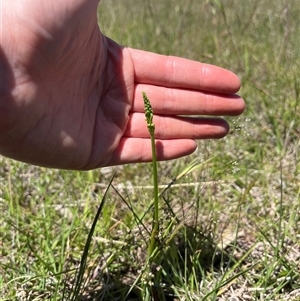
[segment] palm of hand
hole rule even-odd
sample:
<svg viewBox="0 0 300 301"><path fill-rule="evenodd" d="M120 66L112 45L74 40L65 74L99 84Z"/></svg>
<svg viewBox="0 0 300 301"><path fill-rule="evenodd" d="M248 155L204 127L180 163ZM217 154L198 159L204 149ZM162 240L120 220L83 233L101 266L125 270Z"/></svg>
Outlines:
<svg viewBox="0 0 300 301"><path fill-rule="evenodd" d="M71 0L65 0L61 5L72 5L72 13L68 10L51 11L48 7L47 19L29 15L27 19L22 19L14 34L18 37L19 48L15 46L16 41L10 42L7 53L13 53L8 59L15 82L10 97L7 112L2 119L2 127L5 131L0 146L3 154L16 159L43 166L71 169L90 169L102 166L135 162L145 162L151 160L150 142L144 117L141 91L146 90L149 95L156 115L154 121L157 127L156 138L161 139L158 150L158 159L170 159L191 153L197 147L194 139L207 138L218 138L227 134L228 126L224 120L213 118L184 118L177 115L236 115L244 110L244 101L233 93L239 89L239 79L231 73L219 68L177 58L169 58L120 46L102 35L97 25L96 11L97 1L93 2L93 8L90 1L77 0L82 7L77 10ZM53 2L45 2L53 8ZM58 20L65 21L56 26ZM82 14L87 21L82 22ZM22 34L17 32L21 28Z"/></svg>
<svg viewBox="0 0 300 301"><path fill-rule="evenodd" d="M114 151L117 147L127 125L133 90L133 70L128 57L123 57L122 47L105 38L101 33L94 17L94 22L83 28L81 34L74 32L71 27L62 36L62 32L52 32L42 24L21 20L22 34L18 42L21 46L15 56L22 57L15 63L12 72L15 78L14 97L11 101L15 109L19 108L16 114L7 120L8 137L15 137L10 141L9 156L30 163L53 167L77 169L88 169L109 164ZM15 49L17 45L10 45Z"/></svg>

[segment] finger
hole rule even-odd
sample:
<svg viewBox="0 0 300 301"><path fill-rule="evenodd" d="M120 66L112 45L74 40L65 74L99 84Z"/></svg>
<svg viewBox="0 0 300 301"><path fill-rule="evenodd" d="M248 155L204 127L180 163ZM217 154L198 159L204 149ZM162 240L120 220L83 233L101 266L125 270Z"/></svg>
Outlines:
<svg viewBox="0 0 300 301"><path fill-rule="evenodd" d="M134 67L135 75L135 81L138 83L142 83L168 87L172 87L222 93L236 93L240 87L240 80L235 74L222 68L211 65L172 56L165 56L139 50L129 48Z"/></svg>
<svg viewBox="0 0 300 301"><path fill-rule="evenodd" d="M113 156L108 164L105 164L105 166L111 165L115 165L133 163L137 163L148 162L152 161L151 143L151 139L135 138L127 138L122 138L118 147ZM192 153L196 150L197 146L196 142L193 140L185 139L177 140L156 140L156 146L157 160L161 161L173 159L188 155Z"/></svg>
<svg viewBox="0 0 300 301"><path fill-rule="evenodd" d="M160 139L205 139L216 138L216 139L224 137L229 132L229 125L225 120L217 118L199 118L173 117L159 116L155 115L153 121L155 125L155 138ZM126 137L145 138L149 138L149 134L145 120L145 115L141 113L135 113L130 115L130 118L125 132L123 136Z"/></svg>
<svg viewBox="0 0 300 301"><path fill-rule="evenodd" d="M144 105L142 95L142 91L146 91L147 95L151 101L152 108L156 114L173 115L222 115L233 116L241 114L245 108L244 100L239 96L235 94L228 95L226 94L221 94L205 93L192 90L186 90L174 88L168 88L150 85L138 84L135 88L132 110L134 112L144 112Z"/></svg>

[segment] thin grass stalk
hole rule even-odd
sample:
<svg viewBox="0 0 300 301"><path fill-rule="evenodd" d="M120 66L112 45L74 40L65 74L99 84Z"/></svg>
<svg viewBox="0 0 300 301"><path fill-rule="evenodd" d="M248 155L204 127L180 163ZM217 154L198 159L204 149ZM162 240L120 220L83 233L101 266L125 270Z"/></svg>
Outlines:
<svg viewBox="0 0 300 301"><path fill-rule="evenodd" d="M102 211L107 195L109 189L111 185L115 175L113 175L109 183L101 200L99 207L95 216L85 244L78 272L76 276L76 281L72 296L71 296L70 300L75 301L79 300L81 296L82 291L81 293L82 286L84 279L84 274L87 262L89 249L91 244L96 225Z"/></svg>
<svg viewBox="0 0 300 301"><path fill-rule="evenodd" d="M142 93L144 103L146 120L149 133L150 133L151 141L152 158L153 180L154 207L152 226L150 241L148 248L148 260L150 259L154 252L157 246L157 238L159 231L159 204L158 200L159 194L158 190L157 167L156 145L155 144L155 126L153 123L153 110L150 101L145 92Z"/></svg>
<svg viewBox="0 0 300 301"><path fill-rule="evenodd" d="M153 266L152 264L157 260L158 252L157 253L158 247L159 223L159 197L158 186L157 165L157 161L155 139L155 126L153 122L153 110L150 101L145 92L142 93L144 102L145 114L148 130L150 134L151 142L152 159L153 179L153 195L154 204L152 224L152 228L147 253L147 263L148 267L147 271L150 278L148 280L145 288L144 289L144 301L157 300L165 300L164 296L163 296L161 291L157 288L154 287L160 284L161 278L161 270L158 270L154 273L155 275L152 274ZM153 282L150 280L154 275Z"/></svg>
<svg viewBox="0 0 300 301"><path fill-rule="evenodd" d="M151 236L148 251L148 259L152 255L156 247L157 243L157 238L159 231L159 209L158 194L159 196L158 189L157 168L157 162L156 151L154 135L151 135L152 158L153 178L153 185L154 203L154 207Z"/></svg>

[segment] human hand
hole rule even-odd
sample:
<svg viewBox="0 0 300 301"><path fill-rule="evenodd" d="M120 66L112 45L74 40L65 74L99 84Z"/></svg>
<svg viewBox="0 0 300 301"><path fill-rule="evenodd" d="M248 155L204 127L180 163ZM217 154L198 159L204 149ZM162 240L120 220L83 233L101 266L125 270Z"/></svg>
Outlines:
<svg viewBox="0 0 300 301"><path fill-rule="evenodd" d="M20 0L2 3L2 23L3 27L0 55L2 78L0 88L1 97L0 108L0 152L6 156L29 163L49 167L84 170L111 165L151 161L151 145L144 114L142 91L146 92L150 99L154 113L154 122L156 126L157 156L159 160L167 160L190 154L196 149L195 139L220 138L226 135L229 129L227 122L221 118L195 117L197 115L239 115L244 109L244 101L236 93L240 86L239 80L233 73L217 67L175 57L168 57L120 46L102 34L97 24L97 0L62 0L58 1L40 0Z"/></svg>

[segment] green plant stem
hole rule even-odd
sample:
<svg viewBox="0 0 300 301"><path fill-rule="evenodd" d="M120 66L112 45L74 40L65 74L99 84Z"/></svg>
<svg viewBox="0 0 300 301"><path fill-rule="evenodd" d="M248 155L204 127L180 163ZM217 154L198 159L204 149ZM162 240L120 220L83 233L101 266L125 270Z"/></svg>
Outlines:
<svg viewBox="0 0 300 301"><path fill-rule="evenodd" d="M159 231L159 208L158 199L159 195L158 190L157 167L156 147L155 142L155 126L153 122L153 112L150 101L145 92L142 93L144 104L145 110L145 114L148 130L150 134L151 140L152 160L153 172L154 204L154 208L151 234L150 241L148 248L148 260L150 260L156 248L157 244L157 239Z"/></svg>
<svg viewBox="0 0 300 301"><path fill-rule="evenodd" d="M154 251L155 251L157 238L159 231L159 217L158 194L159 196L158 189L157 168L157 163L156 150L154 134L151 137L152 158L153 175L154 203L153 221L151 234L150 243L148 249L148 258L150 258Z"/></svg>

